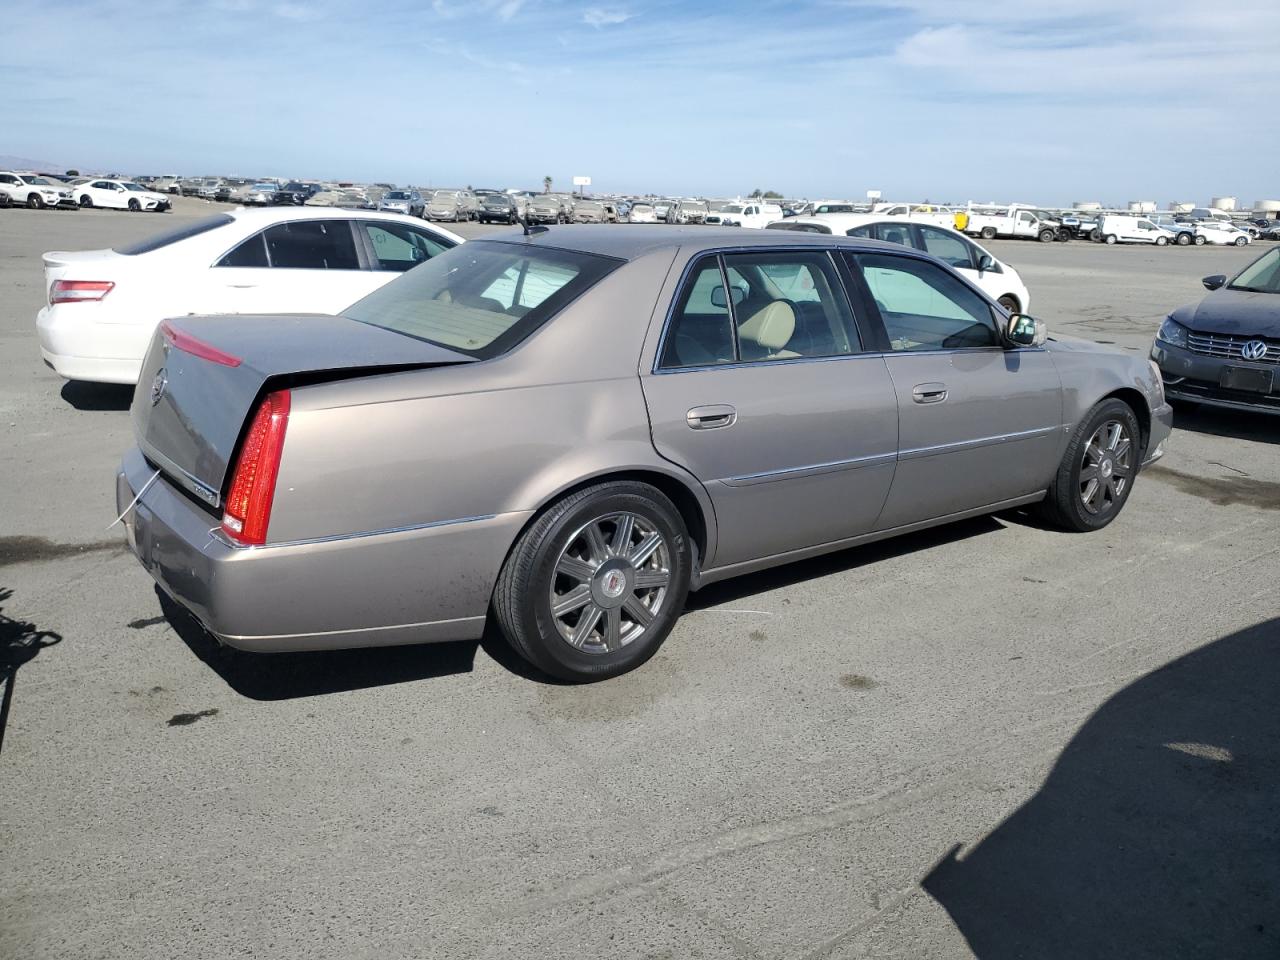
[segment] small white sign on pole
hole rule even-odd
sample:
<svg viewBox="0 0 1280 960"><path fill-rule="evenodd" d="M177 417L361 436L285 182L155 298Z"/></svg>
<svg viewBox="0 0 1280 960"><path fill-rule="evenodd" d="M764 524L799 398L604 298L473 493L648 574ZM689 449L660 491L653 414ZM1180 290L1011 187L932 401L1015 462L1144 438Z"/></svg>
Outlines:
<svg viewBox="0 0 1280 960"><path fill-rule="evenodd" d="M587 186L591 185L591 177L587 176L574 176L572 181L574 186Z"/></svg>
<svg viewBox="0 0 1280 960"><path fill-rule="evenodd" d="M867 199L873 201L880 200L882 195L880 190L867 190L866 195Z"/></svg>

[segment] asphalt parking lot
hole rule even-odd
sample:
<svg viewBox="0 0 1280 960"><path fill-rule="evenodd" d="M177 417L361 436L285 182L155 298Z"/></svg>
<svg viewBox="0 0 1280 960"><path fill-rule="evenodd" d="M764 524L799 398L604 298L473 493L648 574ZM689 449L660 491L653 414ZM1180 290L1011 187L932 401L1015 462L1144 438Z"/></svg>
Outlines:
<svg viewBox="0 0 1280 960"><path fill-rule="evenodd" d="M189 200L168 216L0 209L0 640L43 635L16 674L0 769L0 958L336 957L367 958L1274 957L1280 954L1280 714L1280 603L1280 417L1180 412L1165 460L1139 478L1123 516L1099 534L1061 534L1017 515L976 520L716 585L698 593L659 655L637 672L593 687L556 686L527 677L497 642L269 658L219 649L161 600L114 529L114 468L130 440L127 390L64 383L40 361L33 319L44 298L41 251L112 246L209 209ZM1167 310L1202 295L1199 277L1238 270L1259 248L1130 248L994 241L992 251L1018 268L1049 328L1143 352Z"/></svg>

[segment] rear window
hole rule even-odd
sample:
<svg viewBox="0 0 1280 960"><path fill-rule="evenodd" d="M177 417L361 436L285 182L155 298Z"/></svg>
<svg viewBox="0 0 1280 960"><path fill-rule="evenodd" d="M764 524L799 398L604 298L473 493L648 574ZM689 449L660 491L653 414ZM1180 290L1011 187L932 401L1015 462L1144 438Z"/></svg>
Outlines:
<svg viewBox="0 0 1280 960"><path fill-rule="evenodd" d="M227 214L216 214L171 229L130 245L113 248L116 253L129 256L143 254L157 250L183 240L203 234L234 222L234 218Z"/></svg>
<svg viewBox="0 0 1280 960"><path fill-rule="evenodd" d="M833 232L830 227L824 225L808 223L798 223L784 220L782 221L776 221L768 224L767 229L795 231L829 235Z"/></svg>
<svg viewBox="0 0 1280 960"><path fill-rule="evenodd" d="M506 352L622 263L618 260L584 253L498 242L472 241L425 262L343 311L347 317L486 360Z"/></svg>

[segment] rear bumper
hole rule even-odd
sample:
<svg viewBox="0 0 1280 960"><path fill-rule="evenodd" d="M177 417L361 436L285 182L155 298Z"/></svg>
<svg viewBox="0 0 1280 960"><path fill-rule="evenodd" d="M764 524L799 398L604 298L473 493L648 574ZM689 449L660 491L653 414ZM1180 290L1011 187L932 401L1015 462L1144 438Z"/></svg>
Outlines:
<svg viewBox="0 0 1280 960"><path fill-rule="evenodd" d="M135 384L154 331L154 325L104 323L97 319L103 309L102 303L74 303L46 306L37 313L36 324L41 353L45 363L66 379L110 383Z"/></svg>
<svg viewBox="0 0 1280 960"><path fill-rule="evenodd" d="M509 548L530 514L516 513L396 531L258 547L235 547L220 537L215 517L160 478L154 482L124 520L131 549L161 588L196 617L220 642L256 652L284 652L474 639L482 634L493 583ZM117 478L117 509L123 511L155 472L135 447L125 456Z"/></svg>
<svg viewBox="0 0 1280 960"><path fill-rule="evenodd" d="M1207 356L1157 341L1152 348L1151 357L1161 370L1166 396L1171 399L1198 403L1227 409L1280 414L1280 368L1273 364L1253 363L1242 360L1230 360ZM1255 368L1274 371L1275 385L1271 393L1265 394L1220 387L1222 370L1227 366Z"/></svg>

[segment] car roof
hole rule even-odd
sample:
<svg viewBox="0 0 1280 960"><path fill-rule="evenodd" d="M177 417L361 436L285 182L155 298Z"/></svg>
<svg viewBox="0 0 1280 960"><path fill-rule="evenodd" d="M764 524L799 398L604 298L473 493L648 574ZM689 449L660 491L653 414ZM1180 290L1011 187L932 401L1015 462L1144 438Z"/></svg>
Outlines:
<svg viewBox="0 0 1280 960"><path fill-rule="evenodd" d="M385 220L403 223L410 222L423 226L424 222L417 218L407 218L406 215L359 208L290 206L267 207L242 207L224 211L238 222L246 224L260 223L265 225L282 220L292 221L314 219L334 219L351 218ZM439 230L438 226L432 225L432 229Z"/></svg>
<svg viewBox="0 0 1280 960"><path fill-rule="evenodd" d="M797 246L805 247L838 245L852 248L905 250L900 245L871 240L788 231L665 225L627 227L605 224L553 226L527 236L518 230L483 235L478 241L524 242L533 245L602 255L624 260L633 260L653 252L683 248L694 251L706 249Z"/></svg>

